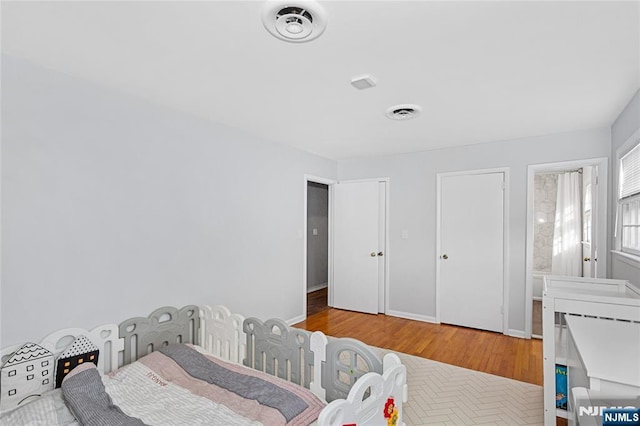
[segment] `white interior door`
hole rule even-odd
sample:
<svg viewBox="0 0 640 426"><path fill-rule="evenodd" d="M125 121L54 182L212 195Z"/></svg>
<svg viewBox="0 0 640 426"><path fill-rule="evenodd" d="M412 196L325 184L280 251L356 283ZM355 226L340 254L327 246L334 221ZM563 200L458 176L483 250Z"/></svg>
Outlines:
<svg viewBox="0 0 640 426"><path fill-rule="evenodd" d="M340 183L333 186L334 211L333 280L333 287L332 291L333 307L343 309L376 314L379 309L379 262L383 261L383 253L380 245L380 186L376 180L366 182Z"/></svg>
<svg viewBox="0 0 640 426"><path fill-rule="evenodd" d="M503 332L504 251L504 172L495 173L455 175L441 177L440 232L440 241L439 308L440 322L499 332Z"/></svg>

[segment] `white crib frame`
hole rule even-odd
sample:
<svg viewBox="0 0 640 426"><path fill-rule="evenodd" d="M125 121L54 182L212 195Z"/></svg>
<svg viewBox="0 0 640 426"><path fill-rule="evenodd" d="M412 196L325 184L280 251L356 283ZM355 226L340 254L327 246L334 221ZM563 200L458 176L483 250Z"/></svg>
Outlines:
<svg viewBox="0 0 640 426"><path fill-rule="evenodd" d="M544 277L543 300L543 370L544 425L556 425L556 416L566 417L566 413L560 413L555 404L555 368L559 341L566 340L567 330L559 329L560 334L556 336L555 314L560 313L601 318L605 320L618 320L640 322L640 290L632 285L628 281L618 280L548 275Z"/></svg>
<svg viewBox="0 0 640 426"><path fill-rule="evenodd" d="M383 411L388 398L393 398L398 412L398 425L404 425L402 405L407 401L406 369L396 354L388 353L383 358L383 374L371 372L365 374L352 386L346 399L334 400L323 409L317 422L318 426L334 426L346 424L386 425L387 421L383 416ZM243 328L244 318L240 315L231 313L225 306L200 306L200 327L199 331L200 345L207 351L227 361L242 365L246 352L246 338ZM57 358L76 337L85 335L99 348L98 368L101 373L106 374L124 365L122 357L125 341L119 337L118 325L108 324L93 329L89 331L81 328L72 328L60 330L45 337L38 345L48 350ZM327 337L322 332L312 332L310 339L310 344L314 357L313 379L309 387L312 392L325 401L325 390L322 386L321 374L322 365L326 358ZM17 402L0 398L0 412L9 411L16 407ZM23 345L15 345L3 349L0 353L2 362ZM365 399L367 392L369 396Z"/></svg>

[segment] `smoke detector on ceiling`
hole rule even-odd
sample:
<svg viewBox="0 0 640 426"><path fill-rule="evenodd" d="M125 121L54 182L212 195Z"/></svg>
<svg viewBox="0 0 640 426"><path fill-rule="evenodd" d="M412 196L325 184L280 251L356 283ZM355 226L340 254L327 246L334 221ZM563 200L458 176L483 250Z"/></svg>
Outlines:
<svg viewBox="0 0 640 426"><path fill-rule="evenodd" d="M352 86L360 90L364 90L370 88L376 87L376 81L370 74L366 74L356 77L352 78L351 83Z"/></svg>
<svg viewBox="0 0 640 426"><path fill-rule="evenodd" d="M411 119L416 117L421 113L421 109L418 105L408 104L402 104L393 106L387 109L386 114L387 117L393 120L402 121Z"/></svg>
<svg viewBox="0 0 640 426"><path fill-rule="evenodd" d="M262 18L265 28L273 35L282 40L290 42L306 42L314 39L321 35L325 29L327 24L325 11L317 2L309 0L295 0L291 1L275 0L268 0L264 6Z"/></svg>

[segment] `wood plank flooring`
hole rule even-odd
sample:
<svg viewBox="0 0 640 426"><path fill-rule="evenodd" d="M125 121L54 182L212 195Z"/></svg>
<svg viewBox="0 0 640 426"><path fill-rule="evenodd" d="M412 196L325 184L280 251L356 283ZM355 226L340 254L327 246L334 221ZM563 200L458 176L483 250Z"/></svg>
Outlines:
<svg viewBox="0 0 640 426"><path fill-rule="evenodd" d="M352 337L371 345L401 352L474 370L535 384L542 385L543 376L542 367L542 340L514 338L497 333L443 324L434 324L410 320L384 315L373 315L328 308L308 316L306 320L294 326L312 331L318 330L335 337Z"/></svg>
<svg viewBox="0 0 640 426"><path fill-rule="evenodd" d="M324 288L307 294L307 315L309 316L313 315L317 313L328 309L327 303L328 293L328 288Z"/></svg>

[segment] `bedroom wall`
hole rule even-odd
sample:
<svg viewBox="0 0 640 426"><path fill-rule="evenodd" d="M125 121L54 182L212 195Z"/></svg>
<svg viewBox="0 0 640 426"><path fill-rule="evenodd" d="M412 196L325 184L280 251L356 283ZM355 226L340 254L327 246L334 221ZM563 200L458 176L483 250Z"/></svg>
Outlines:
<svg viewBox="0 0 640 426"><path fill-rule="evenodd" d="M303 268L304 173L335 179L338 170L335 162L223 127L3 55L2 64L2 227L1 346L42 338L46 333L68 326L92 326L147 314L162 305L223 304L242 314L290 319L302 315L304 293Z"/></svg>
<svg viewBox="0 0 640 426"><path fill-rule="evenodd" d="M610 217L614 217L617 207L617 182L619 174L619 165L617 161L617 150L623 146L633 135L639 136L636 132L640 132L640 89L633 96L625 108L613 124L611 130L612 134L611 163L613 181L611 195ZM611 277L614 278L628 280L640 288L640 259L634 259L615 253L611 253ZM615 219L610 222L611 247L615 247Z"/></svg>
<svg viewBox="0 0 640 426"><path fill-rule="evenodd" d="M436 173L506 167L510 167L510 200L509 229L510 236L509 329L516 334L524 332L526 207L527 187L527 166L532 164L556 162L609 156L611 151L609 127L595 130L567 133L511 141L497 142L410 154L341 161L337 162L339 179L390 177L390 244L388 249L390 266L389 309L405 316L427 320L435 319L436 231ZM402 239L402 230L408 230L408 239Z"/></svg>

